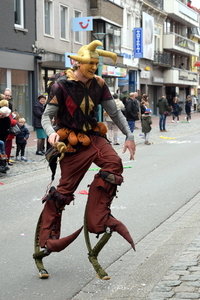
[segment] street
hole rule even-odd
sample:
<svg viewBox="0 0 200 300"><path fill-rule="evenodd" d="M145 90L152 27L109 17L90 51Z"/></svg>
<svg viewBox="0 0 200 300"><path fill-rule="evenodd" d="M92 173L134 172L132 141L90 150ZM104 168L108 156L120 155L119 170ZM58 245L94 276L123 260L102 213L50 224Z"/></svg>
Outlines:
<svg viewBox="0 0 200 300"><path fill-rule="evenodd" d="M40 299L47 300L51 299L58 300L65 300L70 299L95 277L95 272L87 257L87 250L85 244L83 232L70 246L60 253L54 253L44 259L44 266L51 275L48 280L39 280L37 269L32 258L35 226L42 208L41 200L50 181L49 170L43 169L15 177L9 178L9 183L1 186L0 219L1 228L0 271L1 280L0 287L0 299L5 300L18 299L16 300ZM138 145L135 160L130 162L128 153L122 154L121 146L117 151L124 162L124 183L118 189L117 198L113 199L112 214L126 224L136 244L136 251L138 242L163 222L198 193L200 189L200 169L199 152L200 141L198 133L187 135L187 131L184 136L174 139L165 139L161 142L150 146ZM78 192L89 189L87 187L98 170L89 170L75 193L76 198L74 205L66 206L62 221L62 237L68 235L80 227L83 223L84 210L87 196ZM105 269L129 250L130 246L122 237L115 233L99 255L99 262ZM92 244L98 243L96 237L91 236ZM59 168L54 185L57 185L59 177ZM132 251L133 257L138 252Z"/></svg>

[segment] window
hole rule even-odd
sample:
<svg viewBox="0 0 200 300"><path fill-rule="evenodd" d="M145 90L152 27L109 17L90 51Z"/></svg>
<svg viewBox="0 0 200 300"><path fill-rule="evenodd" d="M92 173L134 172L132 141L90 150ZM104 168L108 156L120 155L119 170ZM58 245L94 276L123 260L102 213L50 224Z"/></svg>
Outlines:
<svg viewBox="0 0 200 300"><path fill-rule="evenodd" d="M155 25L154 30L154 50L157 51L162 51L162 27L161 27L157 25Z"/></svg>
<svg viewBox="0 0 200 300"><path fill-rule="evenodd" d="M122 2L121 0L110 0L108 1L113 2L118 5L122 5L121 1Z"/></svg>
<svg viewBox="0 0 200 300"><path fill-rule="evenodd" d="M80 31L76 31L74 32L75 36L74 39L75 37L75 42L81 43L82 41L82 36ZM81 16L81 12L79 11L75 11L75 15L74 13L75 18L80 18Z"/></svg>
<svg viewBox="0 0 200 300"><path fill-rule="evenodd" d="M69 34L68 17L68 7L61 5L60 6L60 35L61 39L63 39L68 40L69 38Z"/></svg>
<svg viewBox="0 0 200 300"><path fill-rule="evenodd" d="M15 26L17 27L24 28L24 0L14 0L14 10Z"/></svg>
<svg viewBox="0 0 200 300"><path fill-rule="evenodd" d="M121 30L120 28L110 24L106 24L106 31L107 35L106 42L106 48L108 51L112 51L118 53L122 52L121 51Z"/></svg>
<svg viewBox="0 0 200 300"><path fill-rule="evenodd" d="M127 14L127 32L126 30L127 37L126 41L127 43L127 47L131 47L133 42L132 39L132 32L131 19L131 15L129 14Z"/></svg>
<svg viewBox="0 0 200 300"><path fill-rule="evenodd" d="M53 35L53 4L51 0L45 0L44 3L44 30L45 34L49 35Z"/></svg>

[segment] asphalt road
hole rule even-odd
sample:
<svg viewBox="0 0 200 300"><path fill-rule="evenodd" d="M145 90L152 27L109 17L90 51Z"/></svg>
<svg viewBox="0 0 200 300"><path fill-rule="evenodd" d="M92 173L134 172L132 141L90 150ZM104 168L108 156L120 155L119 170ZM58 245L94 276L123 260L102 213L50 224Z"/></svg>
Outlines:
<svg viewBox="0 0 200 300"><path fill-rule="evenodd" d="M61 253L54 253L44 259L45 267L51 275L48 280L40 280L32 258L33 248L34 232L38 217L42 209L41 199L49 182L49 170L43 169L11 178L9 184L1 186L0 217L1 232L0 265L0 299L5 300L18 299L16 300L40 299L47 300L51 299L58 300L70 299L84 287L89 281L95 277L95 272L88 260L83 232L77 240ZM129 154L121 154L121 149L117 150L124 163L124 184L119 188L118 197L114 199L112 207L112 214L126 224L136 244L145 236L164 221L199 192L200 186L199 134L194 134L189 136L177 138L176 140L168 140L149 146L138 146L137 153L134 161L129 161ZM76 193L75 205L71 205L63 212L62 236L68 235L82 225L85 205L87 196L78 192L87 189L87 185L91 182L94 175L97 171L88 171ZM99 256L99 263L105 268L120 257L130 249L129 245L122 237L115 233ZM92 236L92 244L96 243L97 239ZM55 185L58 181L59 173L58 169Z"/></svg>

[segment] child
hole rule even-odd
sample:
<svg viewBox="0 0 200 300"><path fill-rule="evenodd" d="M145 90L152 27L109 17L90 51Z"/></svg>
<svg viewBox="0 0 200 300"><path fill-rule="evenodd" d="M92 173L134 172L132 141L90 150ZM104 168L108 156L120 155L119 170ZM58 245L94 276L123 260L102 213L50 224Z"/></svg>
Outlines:
<svg viewBox="0 0 200 300"><path fill-rule="evenodd" d="M17 147L16 152L16 161L20 161L20 159L19 154L21 150L21 161L27 161L27 160L24 156L25 149L27 142L28 137L29 139L29 131L25 126L25 122L27 121L23 118L19 118L19 125L21 130L19 134L17 134L16 139L16 143Z"/></svg>
<svg viewBox="0 0 200 300"><path fill-rule="evenodd" d="M173 119L172 120L173 124L175 122L175 118L177 118L177 124L179 121L179 114L180 104L178 102L178 97L174 97L172 106L173 112L172 111L173 115Z"/></svg>
<svg viewBox="0 0 200 300"><path fill-rule="evenodd" d="M151 115L150 116L151 111L150 109L146 109L145 113L142 116L141 124L142 126L142 132L143 132L145 137L145 141L144 144L146 145L150 145L151 143L150 144L148 140L149 138L149 133L151 130L151 126L152 122Z"/></svg>

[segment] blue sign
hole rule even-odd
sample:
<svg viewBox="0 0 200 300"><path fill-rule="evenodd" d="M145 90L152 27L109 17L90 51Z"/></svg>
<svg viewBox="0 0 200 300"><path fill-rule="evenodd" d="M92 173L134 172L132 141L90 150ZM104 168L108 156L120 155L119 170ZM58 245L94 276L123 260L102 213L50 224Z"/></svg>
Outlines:
<svg viewBox="0 0 200 300"><path fill-rule="evenodd" d="M77 62L72 59L67 56L70 55L78 55L74 53L65 52L65 66L66 68L70 68Z"/></svg>
<svg viewBox="0 0 200 300"><path fill-rule="evenodd" d="M143 29L141 28L134 28L133 35L133 39L134 43L133 47L134 51L134 57L137 58L143 58Z"/></svg>
<svg viewBox="0 0 200 300"><path fill-rule="evenodd" d="M73 18L72 21L72 30L75 31L92 31L93 29L93 18L91 17L82 17L80 18Z"/></svg>

